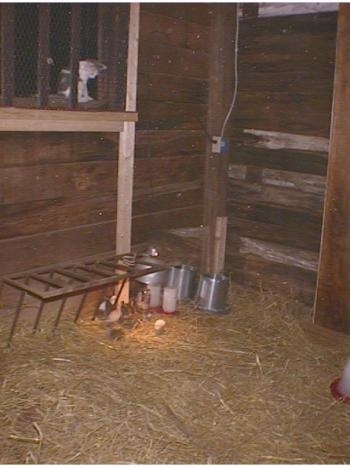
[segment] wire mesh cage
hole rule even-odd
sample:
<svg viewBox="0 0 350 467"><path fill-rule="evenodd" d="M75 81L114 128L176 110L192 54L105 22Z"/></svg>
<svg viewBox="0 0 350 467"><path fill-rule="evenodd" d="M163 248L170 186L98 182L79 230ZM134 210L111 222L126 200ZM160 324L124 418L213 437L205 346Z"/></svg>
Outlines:
<svg viewBox="0 0 350 467"><path fill-rule="evenodd" d="M71 108L84 106L84 109L97 108L123 111L125 104L125 89L127 58L129 4L108 4L86 3L77 4L61 3L44 4L28 3L0 4L1 12L1 106L52 108Z"/></svg>

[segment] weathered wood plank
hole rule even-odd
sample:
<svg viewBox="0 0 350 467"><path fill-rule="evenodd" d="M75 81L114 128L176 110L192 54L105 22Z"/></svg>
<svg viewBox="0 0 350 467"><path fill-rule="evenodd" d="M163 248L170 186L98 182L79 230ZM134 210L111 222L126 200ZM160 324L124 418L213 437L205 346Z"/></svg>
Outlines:
<svg viewBox="0 0 350 467"><path fill-rule="evenodd" d="M208 86L206 80L191 79L180 75L167 75L154 72L150 73L140 73L139 78L141 82L138 91L139 100L152 101L161 101L206 104L208 95Z"/></svg>
<svg viewBox="0 0 350 467"><path fill-rule="evenodd" d="M143 54L140 54L140 63L139 68L142 73L149 73L153 72L170 74L175 75L182 75L190 78L207 79L208 73L208 54L204 52L196 50L182 49L171 47L164 41L151 42L143 44L143 47L148 51Z"/></svg>
<svg viewBox="0 0 350 467"><path fill-rule="evenodd" d="M199 130L157 130L151 131L143 130L136 131L136 158L143 157L164 157L181 155L184 156L199 154L203 153L205 149L205 136L203 131Z"/></svg>
<svg viewBox="0 0 350 467"><path fill-rule="evenodd" d="M152 11L147 11L147 7L143 3L141 10L142 12L140 30L140 34L141 48L147 40L159 41L163 41L171 45L181 48L187 48L193 50L200 50L207 51L209 37L208 28L197 23L190 23L186 17L182 20L175 17L166 16L162 14L160 9Z"/></svg>
<svg viewBox="0 0 350 467"><path fill-rule="evenodd" d="M85 226L80 226L74 229L52 231L42 234L5 240L0 241L0 275L46 265L58 262L62 262L68 259L74 259L104 252L113 251L115 244L115 222L104 223Z"/></svg>
<svg viewBox="0 0 350 467"><path fill-rule="evenodd" d="M208 136L205 156L204 175L204 208L203 223L206 229L206 234L203 240L202 272L214 274L221 273L224 269L227 221L227 175L229 159L227 151L223 153L213 152L211 137L227 137L228 129L232 120L230 109L233 92L237 84L237 77L235 73L235 61L238 48L237 40L238 24L238 9L236 4L218 4L213 7L213 13L210 25L210 55L208 109L207 120L207 132Z"/></svg>
<svg viewBox="0 0 350 467"><path fill-rule="evenodd" d="M158 212L163 210L183 208L187 206L198 205L202 204L202 190L199 185L199 182L189 182L185 183L175 183L171 185L160 186L158 189L134 190L133 213L135 215Z"/></svg>
<svg viewBox="0 0 350 467"><path fill-rule="evenodd" d="M285 209L268 206L262 206L251 204L238 204L230 202L229 226L230 236L233 234L265 241L269 241L288 246L318 252L320 247L322 216L315 217L307 212L296 212L292 210Z"/></svg>
<svg viewBox="0 0 350 467"><path fill-rule="evenodd" d="M272 3L268 2L261 5L259 9L259 17L273 17L283 15L285 16L306 14L325 12L334 11L338 11L338 3L319 2L309 3Z"/></svg>
<svg viewBox="0 0 350 467"><path fill-rule="evenodd" d="M116 162L102 161L104 162L71 163L73 164L65 163L58 165L50 165L22 167L20 171L16 167L10 168L3 168L0 172L0 203L6 205L28 201L41 200L61 197L64 192L65 197L88 193L102 193L111 189L115 183L114 173L116 169Z"/></svg>
<svg viewBox="0 0 350 467"><path fill-rule="evenodd" d="M0 240L48 232L57 228L66 229L84 225L116 220L116 191L108 193L94 193L72 198L58 198L36 201L25 202L14 204L2 205L0 211ZM174 209L179 209L194 205L199 206L202 201L202 191L198 182L190 182L182 184L176 183L170 185L157 187L153 190L145 189L134 191L133 210L134 215L138 215Z"/></svg>
<svg viewBox="0 0 350 467"><path fill-rule="evenodd" d="M283 132L287 129L294 133L301 133L326 137L329 135L331 104L331 96L322 99L318 98L306 99L302 96L276 96L272 100L265 92L258 96L251 93L243 95L239 95L233 124L237 127L242 128L253 128L263 130L271 130Z"/></svg>
<svg viewBox="0 0 350 467"><path fill-rule="evenodd" d="M245 257L239 268L235 267L236 259L227 260L227 270L233 271L233 275L238 282L242 283L245 287L249 286L264 290L270 290L280 292L287 296L291 296L299 300L308 305L312 304L314 299L316 278L316 272L307 270L298 267L282 264L274 263L253 255Z"/></svg>
<svg viewBox="0 0 350 467"><path fill-rule="evenodd" d="M263 169L257 168L259 171L259 182L263 184L297 189L304 193L314 193L321 196L323 198L326 186L326 180L323 176L308 174L303 174L291 171L270 169ZM246 166L239 164L229 164L229 178L251 182L257 181L248 178L248 169L253 168L250 166Z"/></svg>
<svg viewBox="0 0 350 467"><path fill-rule="evenodd" d="M272 262L276 263L289 265L312 271L317 271L318 265L318 253L287 246L283 246L275 243L258 240L245 237L240 237L241 245L239 251L242 256L249 255L253 255L258 256Z"/></svg>
<svg viewBox="0 0 350 467"><path fill-rule="evenodd" d="M319 196L323 205L323 198L325 193L326 183L325 177L317 175L303 174L296 172L282 170L268 169L263 169L262 172L261 182L264 184L269 185L291 188L301 191L303 193L312 193Z"/></svg>
<svg viewBox="0 0 350 467"><path fill-rule="evenodd" d="M290 187L283 186L283 187L245 181L229 179L228 199L247 204L258 204L289 208L298 211L310 211L314 214L322 215L323 209L323 198L322 194L309 191L302 191Z"/></svg>
<svg viewBox="0 0 350 467"><path fill-rule="evenodd" d="M178 156L163 158L138 158L135 162L135 167L134 182L137 189L147 188L152 189L159 185L164 185L176 181L176 183L187 182L200 179L202 175L203 165L203 157L196 155L184 157L182 156Z"/></svg>
<svg viewBox="0 0 350 467"><path fill-rule="evenodd" d="M36 132L44 131L55 132L53 131L72 132L119 132L123 130L123 121L137 121L137 114L133 112L94 112L56 110L16 108L14 107L4 107L0 109L0 131L31 131Z"/></svg>
<svg viewBox="0 0 350 467"><path fill-rule="evenodd" d="M206 112L207 106L203 104L183 103L161 102L155 102L141 101L139 105L139 120L137 124L137 129L144 130L153 130L157 129L162 130L181 129L185 130L189 129L194 130L198 130L203 128L203 124L204 116Z"/></svg>
<svg viewBox="0 0 350 467"><path fill-rule="evenodd" d="M105 160L114 161L118 138L118 134L108 133L54 133L0 132L0 167L13 167L74 162L105 161Z"/></svg>
<svg viewBox="0 0 350 467"><path fill-rule="evenodd" d="M232 165L243 165L280 170L293 171L293 172L319 175L326 176L327 170L327 155L321 153L317 153L294 150L287 150L281 149L276 151L267 149L255 148L248 148L237 145L234 145L234 151L231 157Z"/></svg>
<svg viewBox="0 0 350 467"><path fill-rule="evenodd" d="M290 149L315 152L324 154L324 157L327 157L329 150L329 138L314 136L309 136L301 134L297 134L250 129L244 129L240 136L238 131L234 132L236 137L240 138L240 143L252 147L258 148L260 147L275 150L286 149Z"/></svg>
<svg viewBox="0 0 350 467"><path fill-rule="evenodd" d="M283 36L291 38L296 34L302 34L311 35L323 33L335 33L337 26L337 12L326 12L328 13L323 13L307 15L298 15L293 17L292 20L288 17L260 18L253 18L243 22L241 30L241 35L244 39L248 38L252 41L259 42L260 36L264 35L271 38L275 35L278 37Z"/></svg>
<svg viewBox="0 0 350 467"><path fill-rule="evenodd" d="M302 93L313 95L319 95L322 93L327 96L332 96L333 82L330 78L329 72L323 74L319 69L313 70L298 70L292 69L287 72L276 72L275 70L260 72L255 70L244 74L244 80L240 84L240 93L250 92L252 90L260 92L268 92L272 90L271 83L273 83L273 92Z"/></svg>
<svg viewBox="0 0 350 467"><path fill-rule="evenodd" d="M179 209L159 211L156 213L147 214L133 217L132 232L132 239L133 243L145 241L151 238L155 232L166 229L186 227L198 227L202 221L202 205L196 206L189 206Z"/></svg>
<svg viewBox="0 0 350 467"><path fill-rule="evenodd" d="M174 18L188 22L191 22L208 26L210 21L210 17L212 13L212 5L208 4L202 4L186 2L187 3L142 3L142 12L150 12Z"/></svg>
<svg viewBox="0 0 350 467"><path fill-rule="evenodd" d="M61 197L63 192L65 196L79 196L83 194L100 194L111 191L116 188L115 174L116 170L116 161L100 161L65 163L29 166L21 167L20 173L17 167L10 167L2 168L0 172L0 203L6 205L28 201L41 200ZM134 177L135 185L138 189L145 188L153 188L160 185L165 185L176 180L177 183L192 181L201 178L202 162L202 157L198 155L185 157L181 155L164 158L139 158L135 164L135 173Z"/></svg>
<svg viewBox="0 0 350 467"><path fill-rule="evenodd" d="M348 84L350 77L349 55L350 51L350 4L341 3L339 9L336 64L334 90L330 152L322 238L322 244L314 314L315 323L350 335L350 244L349 240L350 218L350 170L349 157L350 135L350 98Z"/></svg>
<svg viewBox="0 0 350 467"><path fill-rule="evenodd" d="M62 229L77 227L81 225L99 223L116 219L116 209L115 192L99 194L95 193L78 196L74 198L67 198L61 197L36 201L32 200L28 202L24 201L20 203L6 205L2 205L0 211L0 239L6 239L43 233L56 230L58 226Z"/></svg>

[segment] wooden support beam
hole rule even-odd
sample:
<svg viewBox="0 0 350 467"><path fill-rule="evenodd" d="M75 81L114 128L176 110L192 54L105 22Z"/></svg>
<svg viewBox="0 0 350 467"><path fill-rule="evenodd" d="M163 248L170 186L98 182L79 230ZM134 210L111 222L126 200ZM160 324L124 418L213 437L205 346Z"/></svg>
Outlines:
<svg viewBox="0 0 350 467"><path fill-rule="evenodd" d="M124 127L124 131L120 134L119 141L118 176L117 197L117 218L116 241L116 254L121 254L130 251L131 245L132 202L133 190L134 157L135 137L135 122L125 122ZM138 3L130 3L130 10L129 32L128 51L127 85L126 94L126 111L134 112L136 108L137 82L138 54L139 30L139 15L140 7Z"/></svg>
<svg viewBox="0 0 350 467"><path fill-rule="evenodd" d="M349 156L350 138L350 95L349 91L350 71L350 4L342 3L339 8L335 74L329 160L327 182L320 260L314 312L314 322L330 329L350 334L350 160Z"/></svg>
<svg viewBox="0 0 350 467"><path fill-rule="evenodd" d="M81 21L81 5L78 3L71 3L71 23L70 46L70 71L71 87L69 99L70 108L77 108L78 98L77 92L78 88L79 70L80 52Z"/></svg>
<svg viewBox="0 0 350 467"><path fill-rule="evenodd" d="M38 102L38 107L43 108L48 107L49 101L49 79L50 75L49 71L50 67L49 61L50 53L50 5L43 3L39 5L39 20L38 43L38 75L37 80Z"/></svg>
<svg viewBox="0 0 350 467"><path fill-rule="evenodd" d="M224 122L227 115L233 98L235 82L235 70L234 66L237 4L213 4L213 13L211 22L210 39L209 98L207 124L207 132L210 137L221 136ZM202 272L211 273L220 273L224 267L226 232L227 217L226 206L226 194L228 174L228 153L220 154L212 153L212 142L208 139L206 153L204 183L204 222L206 234L204 238L202 261Z"/></svg>

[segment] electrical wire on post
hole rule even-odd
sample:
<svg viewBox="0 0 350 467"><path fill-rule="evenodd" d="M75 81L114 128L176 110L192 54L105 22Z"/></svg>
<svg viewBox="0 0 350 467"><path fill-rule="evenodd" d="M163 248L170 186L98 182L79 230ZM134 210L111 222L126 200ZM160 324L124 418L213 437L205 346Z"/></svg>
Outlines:
<svg viewBox="0 0 350 467"><path fill-rule="evenodd" d="M222 139L228 122L234 108L237 96L238 90L238 49L239 27L239 2L236 5L236 20L235 43L235 47L234 68L235 82L233 96L232 101L227 114L224 120L221 131L220 138Z"/></svg>

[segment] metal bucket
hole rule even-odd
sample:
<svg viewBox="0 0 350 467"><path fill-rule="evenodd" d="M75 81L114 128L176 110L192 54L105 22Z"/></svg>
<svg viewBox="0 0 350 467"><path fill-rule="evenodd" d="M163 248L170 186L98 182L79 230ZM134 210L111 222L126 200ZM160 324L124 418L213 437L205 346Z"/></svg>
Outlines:
<svg viewBox="0 0 350 467"><path fill-rule="evenodd" d="M191 299L195 296L196 290L196 275L197 271L195 267L183 264L179 266L174 266L170 269L168 278L167 283L167 287L177 287L177 299L180 301L187 299Z"/></svg>
<svg viewBox="0 0 350 467"><path fill-rule="evenodd" d="M199 308L199 309L210 312L219 313L224 313L228 312L227 298L229 287L229 277L223 273L218 274L201 274L196 296Z"/></svg>
<svg viewBox="0 0 350 467"><path fill-rule="evenodd" d="M138 282L145 284L159 285L164 286L166 283L168 278L169 270L168 268L158 271L147 274L146 270L150 268L152 266L148 266L141 264L136 264L134 269L145 269L145 275L140 276L135 280Z"/></svg>

